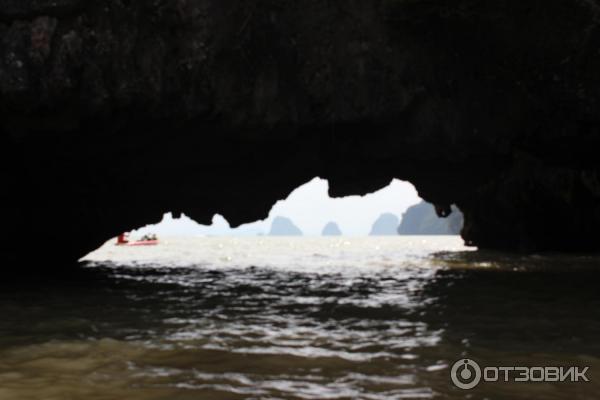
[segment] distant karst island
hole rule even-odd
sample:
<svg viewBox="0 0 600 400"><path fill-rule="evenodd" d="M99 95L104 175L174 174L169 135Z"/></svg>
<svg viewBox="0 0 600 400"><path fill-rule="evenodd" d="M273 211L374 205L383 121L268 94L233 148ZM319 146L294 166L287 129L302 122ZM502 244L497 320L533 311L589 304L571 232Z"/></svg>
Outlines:
<svg viewBox="0 0 600 400"><path fill-rule="evenodd" d="M302 236L303 234L301 230L295 225L291 219L284 217L279 216L274 218L269 232L269 236Z"/></svg>
<svg viewBox="0 0 600 400"><path fill-rule="evenodd" d="M391 213L385 213L380 215L373 225L369 236L377 236L398 235L397 231L399 224L399 220L397 216Z"/></svg>
<svg viewBox="0 0 600 400"><path fill-rule="evenodd" d="M398 234L403 235L459 235L463 225L463 214L455 205L451 206L452 213L446 218L437 217L434 206L424 201L416 205L409 207L402 217L402 221L398 229Z"/></svg>
<svg viewBox="0 0 600 400"><path fill-rule="evenodd" d="M327 223L323 229L321 234L323 235L321 236L339 236L343 235L341 230L336 222L330 221L332 222Z"/></svg>

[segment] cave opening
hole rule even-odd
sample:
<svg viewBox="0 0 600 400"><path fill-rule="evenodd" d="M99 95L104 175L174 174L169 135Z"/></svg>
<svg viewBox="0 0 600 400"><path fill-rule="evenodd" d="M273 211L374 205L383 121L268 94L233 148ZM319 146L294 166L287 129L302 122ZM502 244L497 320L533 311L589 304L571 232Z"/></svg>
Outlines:
<svg viewBox="0 0 600 400"><path fill-rule="evenodd" d="M182 240L187 247L202 246L201 241L208 241L212 238L247 238L251 244L253 238L286 238L301 237L314 240L321 238L342 238L341 243L350 243L349 239L371 238L373 242L384 239L420 236L417 242L422 244L430 236L452 236L451 243L460 243L459 235L463 224L463 215L454 204L446 214L440 213L435 206L424 201L410 182L393 179L388 185L368 194L339 197L330 196L329 181L316 177L290 192L287 197L274 202L266 218L232 227L225 217L215 213L210 224L198 222L184 212L177 215L172 212L164 213L160 222L138 227L107 241L98 249L83 257L82 261L110 261L114 258L119 259L121 254L128 254L129 261L149 260L153 257L163 258L163 253L176 258L176 251L191 252L180 247ZM240 200L239 208L250 208L245 200ZM127 251L123 247L136 247L134 251ZM446 243L440 241L441 251ZM150 251L147 246L156 246Z"/></svg>

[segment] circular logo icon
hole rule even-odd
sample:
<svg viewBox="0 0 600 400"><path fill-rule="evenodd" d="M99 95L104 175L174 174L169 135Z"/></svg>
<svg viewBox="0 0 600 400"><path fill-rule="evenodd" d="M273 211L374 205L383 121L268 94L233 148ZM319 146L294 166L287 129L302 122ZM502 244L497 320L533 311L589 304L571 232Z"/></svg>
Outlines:
<svg viewBox="0 0 600 400"><path fill-rule="evenodd" d="M481 369L477 363L470 359L461 359L454 363L451 369L451 378L454 385L459 388L466 390L471 389L478 385L481 379Z"/></svg>

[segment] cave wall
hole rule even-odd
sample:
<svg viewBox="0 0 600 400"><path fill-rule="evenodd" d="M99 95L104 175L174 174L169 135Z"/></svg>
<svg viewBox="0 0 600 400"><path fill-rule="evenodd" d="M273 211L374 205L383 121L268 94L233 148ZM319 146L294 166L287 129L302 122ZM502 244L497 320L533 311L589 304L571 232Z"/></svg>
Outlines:
<svg viewBox="0 0 600 400"><path fill-rule="evenodd" d="M265 217L273 203L316 175L329 180L332 196L368 193L386 185L394 177L413 182L424 199L444 207L455 202L465 214L464 241L480 247L522 251L597 251L600 247L594 235L600 220L600 167L596 153L600 142L600 5L596 0L504 1L448 0L252 0L103 0L0 0L0 89L1 173L5 213L3 252L31 257L52 253L67 264L121 231L159 219L165 210L184 211L199 222L208 222L217 211L235 225ZM31 252L22 237L43 236L45 249Z"/></svg>

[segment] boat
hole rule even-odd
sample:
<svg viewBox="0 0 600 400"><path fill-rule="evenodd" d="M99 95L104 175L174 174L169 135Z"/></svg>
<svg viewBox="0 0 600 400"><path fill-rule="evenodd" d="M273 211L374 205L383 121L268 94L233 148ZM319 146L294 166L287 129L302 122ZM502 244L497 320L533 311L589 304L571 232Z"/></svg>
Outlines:
<svg viewBox="0 0 600 400"><path fill-rule="evenodd" d="M118 243L115 245L122 246L150 246L159 244L159 240L140 240L138 241L134 241L123 243Z"/></svg>
<svg viewBox="0 0 600 400"><path fill-rule="evenodd" d="M139 240L129 241L127 232L118 236L116 246L150 246L159 244L159 240L157 239L156 235L146 235Z"/></svg>

